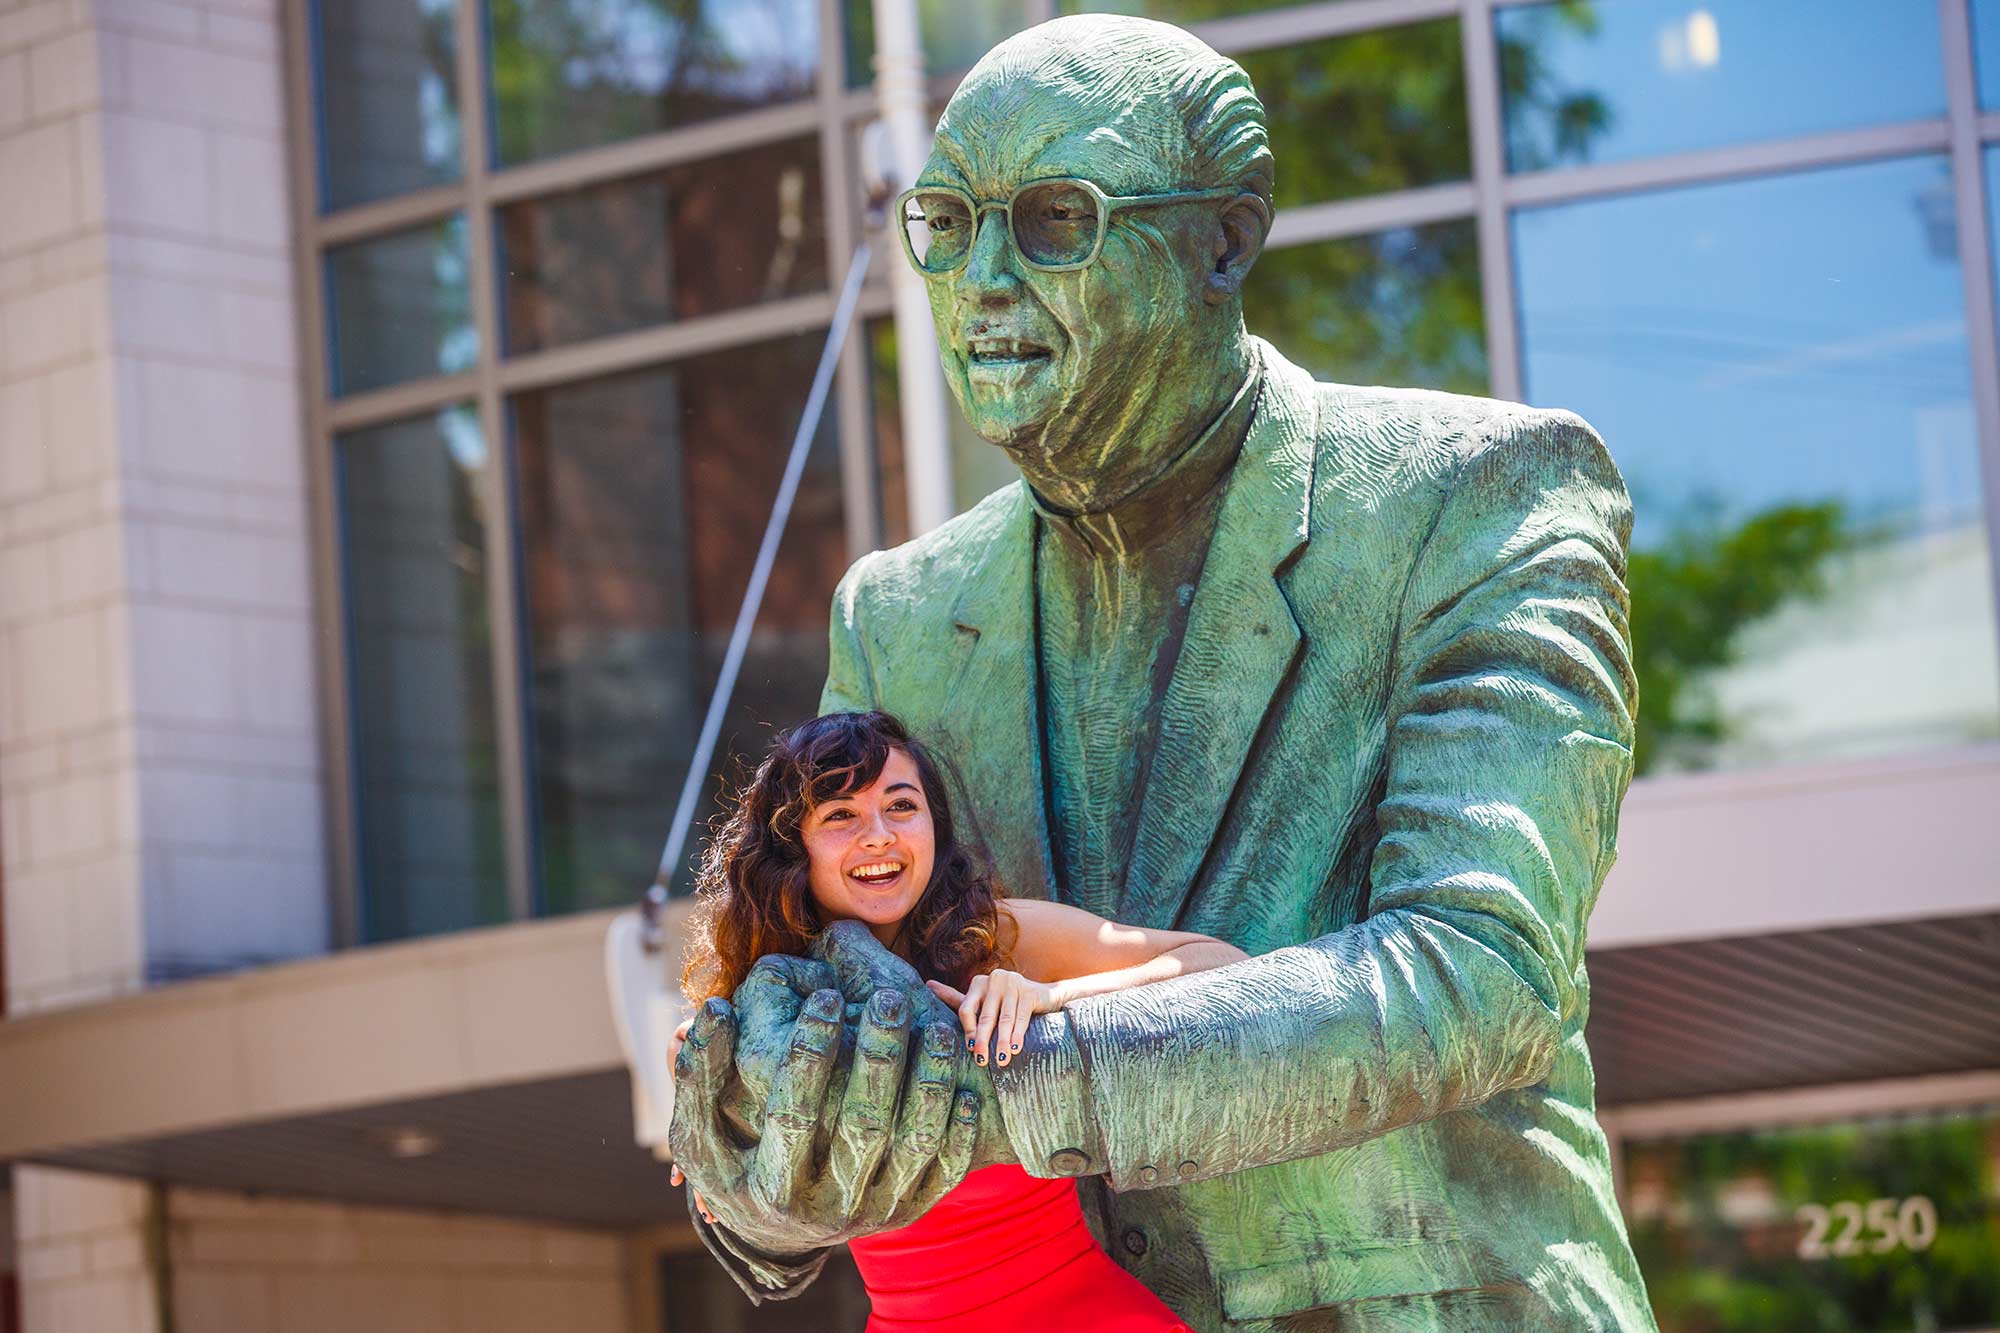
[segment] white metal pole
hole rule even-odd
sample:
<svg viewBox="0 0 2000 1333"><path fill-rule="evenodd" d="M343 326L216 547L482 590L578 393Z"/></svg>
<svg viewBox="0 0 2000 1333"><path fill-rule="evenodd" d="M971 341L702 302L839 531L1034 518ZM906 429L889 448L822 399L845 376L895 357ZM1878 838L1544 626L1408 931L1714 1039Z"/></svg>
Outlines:
<svg viewBox="0 0 2000 1333"><path fill-rule="evenodd" d="M892 257L889 265L898 353L898 377L909 510L913 536L937 526L955 513L948 428L950 407L939 364L937 342L923 279L903 259L900 239L892 235L885 239ZM894 193L911 185L931 152L934 124L928 109L917 0L873 0L876 42L874 62L878 100L888 151L884 168ZM900 227L903 222L890 211L889 227Z"/></svg>

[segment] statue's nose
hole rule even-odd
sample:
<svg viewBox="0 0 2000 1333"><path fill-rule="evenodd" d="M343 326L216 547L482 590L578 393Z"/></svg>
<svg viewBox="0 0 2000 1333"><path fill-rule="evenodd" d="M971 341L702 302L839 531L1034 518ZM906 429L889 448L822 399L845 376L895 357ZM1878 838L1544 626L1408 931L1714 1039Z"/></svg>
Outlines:
<svg viewBox="0 0 2000 1333"><path fill-rule="evenodd" d="M1006 214L1002 210L994 209L985 213L978 221L973 247L963 279L969 293L981 300L1006 299L1018 288L1019 280Z"/></svg>

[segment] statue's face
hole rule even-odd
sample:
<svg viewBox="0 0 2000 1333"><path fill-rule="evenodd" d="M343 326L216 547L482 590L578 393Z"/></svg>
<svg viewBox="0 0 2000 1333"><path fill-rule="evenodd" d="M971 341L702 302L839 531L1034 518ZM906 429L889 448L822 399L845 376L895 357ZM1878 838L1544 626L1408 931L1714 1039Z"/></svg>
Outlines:
<svg viewBox="0 0 2000 1333"><path fill-rule="evenodd" d="M1203 377L1200 352L1218 316L1202 299L1203 278L1216 250L1217 207L1197 202L1113 213L1100 257L1086 269L1052 273L1030 268L1015 251L1002 210L982 214L967 265L954 276L926 279L946 379L977 433L1008 448L1031 473L1060 474L1103 465L1102 453L1146 412L1176 412L1177 393L1193 402ZM1163 193L1188 188L1171 167L1185 154L1185 130L1170 118L1133 114L1115 117L1072 92L975 71L951 102L919 184L956 185L980 201L1003 201L1026 181L1081 176L1113 196Z"/></svg>

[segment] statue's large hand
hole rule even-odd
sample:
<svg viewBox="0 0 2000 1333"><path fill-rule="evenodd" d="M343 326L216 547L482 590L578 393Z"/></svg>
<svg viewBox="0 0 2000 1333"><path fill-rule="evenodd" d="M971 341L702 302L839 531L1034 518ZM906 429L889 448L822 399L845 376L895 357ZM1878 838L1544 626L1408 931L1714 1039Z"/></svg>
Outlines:
<svg viewBox="0 0 2000 1333"><path fill-rule="evenodd" d="M1010 1158L987 1076L966 1058L956 1019L922 984L913 969L883 949L859 923L838 923L816 940L814 960L774 957L759 960L731 1003L712 998L698 1015L676 1064L676 1110L669 1141L677 1163L720 1220L740 1240L771 1256L795 1255L911 1220L957 1183L972 1166ZM914 1059L909 1051L912 1028L920 1034Z"/></svg>

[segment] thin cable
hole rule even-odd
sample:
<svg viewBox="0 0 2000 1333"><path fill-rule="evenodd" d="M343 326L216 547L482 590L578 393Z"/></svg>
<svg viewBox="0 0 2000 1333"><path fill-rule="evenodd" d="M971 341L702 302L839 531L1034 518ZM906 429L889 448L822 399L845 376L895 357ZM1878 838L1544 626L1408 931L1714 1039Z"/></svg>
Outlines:
<svg viewBox="0 0 2000 1333"><path fill-rule="evenodd" d="M664 892L677 874L723 723L804 470L853 316L871 255L871 243L859 244L851 261L791 451L686 776L653 888L645 895L649 918L664 901Z"/></svg>

